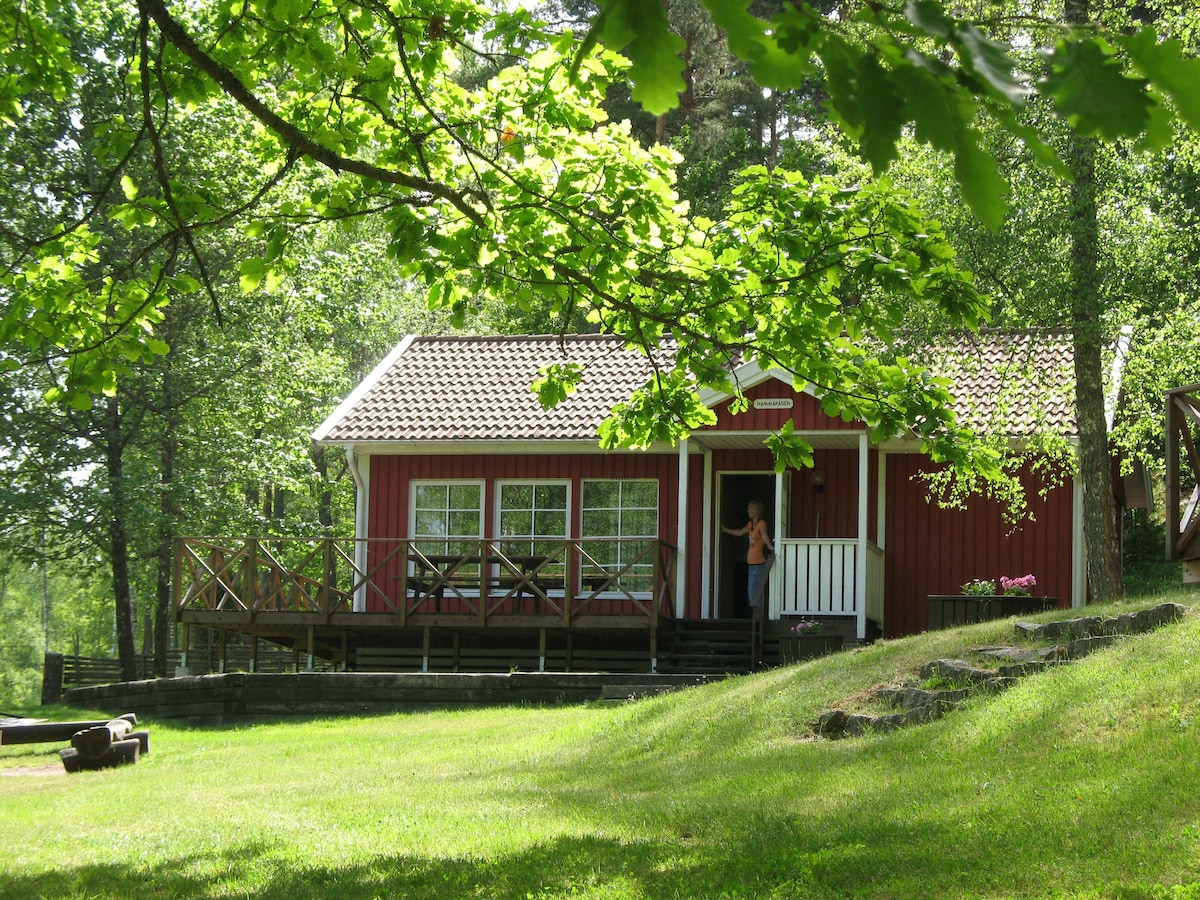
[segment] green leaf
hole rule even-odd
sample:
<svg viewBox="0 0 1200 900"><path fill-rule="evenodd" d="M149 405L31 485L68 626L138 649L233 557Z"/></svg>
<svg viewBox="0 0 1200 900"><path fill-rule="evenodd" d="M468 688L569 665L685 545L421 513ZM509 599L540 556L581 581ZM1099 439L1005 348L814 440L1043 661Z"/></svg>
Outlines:
<svg viewBox="0 0 1200 900"><path fill-rule="evenodd" d="M917 139L945 152L952 152L958 144L969 117L962 113L958 105L959 97L952 87L921 66L908 66L896 70L895 79L899 90L907 100L906 109L912 115Z"/></svg>
<svg viewBox="0 0 1200 900"><path fill-rule="evenodd" d="M926 34L948 41L956 27L955 22L945 14L943 7L933 0L921 0L917 2L911 1L905 4L904 14L906 19Z"/></svg>
<svg viewBox="0 0 1200 900"><path fill-rule="evenodd" d="M550 409L562 402L575 391L583 375L583 367L576 362L539 367L539 377L531 384L531 389L537 396L539 403L543 409Z"/></svg>
<svg viewBox="0 0 1200 900"><path fill-rule="evenodd" d="M965 67L982 81L994 95L1014 105L1022 104L1028 91L1014 75L1015 62L1008 53L1008 46L989 39L973 25L958 28L951 41Z"/></svg>
<svg viewBox="0 0 1200 900"><path fill-rule="evenodd" d="M795 432L794 423L789 419L783 425L778 433L771 434L765 442L775 458L775 471L781 473L789 469L811 468L814 460L812 445Z"/></svg>
<svg viewBox="0 0 1200 900"><path fill-rule="evenodd" d="M654 115L660 115L677 106L679 96L686 86L683 77L684 65L680 55L687 47L682 39L670 31L662 3L639 0L605 0L601 4L601 11L594 21L592 29L572 66L576 73L583 54L597 39L610 48L625 53L631 62L628 74L631 82L633 99Z"/></svg>
<svg viewBox="0 0 1200 900"><path fill-rule="evenodd" d="M263 259L252 258L241 261L239 285L243 293L249 293L256 289L266 274L268 267Z"/></svg>
<svg viewBox="0 0 1200 900"><path fill-rule="evenodd" d="M965 199L977 217L989 228L994 231L1002 226L1007 207L1007 188L997 169L995 159L979 147L977 133L970 129L962 131L962 137L955 155L955 173Z"/></svg>
<svg viewBox="0 0 1200 900"><path fill-rule="evenodd" d="M1059 113L1083 136L1098 136L1110 140L1139 135L1146 126L1152 101L1146 92L1147 82L1143 79L1126 77L1120 62L1102 48L1096 38L1077 41L1060 41L1049 58L1054 70L1039 83L1041 91L1051 97Z"/></svg>
<svg viewBox="0 0 1200 900"><path fill-rule="evenodd" d="M809 56L820 37L820 30L809 6L788 6L780 17L770 23L750 13L746 2L728 2L724 0L702 0L714 24L726 34L729 48L737 56L748 63L755 79L760 86L782 89L801 87L812 70Z"/></svg>
<svg viewBox="0 0 1200 900"><path fill-rule="evenodd" d="M857 108L861 118L863 130L860 140L860 150L877 175L885 171L896 155L896 148L906 116L905 97L897 90L893 75L881 66L873 55L864 55L859 61L856 89Z"/></svg>
<svg viewBox="0 0 1200 900"><path fill-rule="evenodd" d="M1116 39L1129 55L1138 69L1153 82L1158 89L1170 97L1180 116L1192 129L1200 130L1200 58L1183 59L1181 43L1176 38L1159 43L1153 29L1145 28L1131 36Z"/></svg>

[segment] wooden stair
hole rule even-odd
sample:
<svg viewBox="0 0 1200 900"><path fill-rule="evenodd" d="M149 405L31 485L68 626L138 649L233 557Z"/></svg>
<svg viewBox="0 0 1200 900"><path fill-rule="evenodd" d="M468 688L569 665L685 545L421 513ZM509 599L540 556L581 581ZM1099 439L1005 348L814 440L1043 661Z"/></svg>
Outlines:
<svg viewBox="0 0 1200 900"><path fill-rule="evenodd" d="M659 671L664 673L691 674L741 674L761 667L751 657L751 621L747 619L723 619L719 620L677 621L673 623L673 634L668 647L659 659Z"/></svg>

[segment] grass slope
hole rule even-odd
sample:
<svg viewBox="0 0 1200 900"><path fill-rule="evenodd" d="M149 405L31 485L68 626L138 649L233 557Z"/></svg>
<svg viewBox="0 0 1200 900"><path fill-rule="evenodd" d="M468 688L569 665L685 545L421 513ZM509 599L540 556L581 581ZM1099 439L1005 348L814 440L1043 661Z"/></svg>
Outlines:
<svg viewBox="0 0 1200 900"><path fill-rule="evenodd" d="M516 708L204 728L151 722L152 754L128 769L64 776L25 774L0 779L0 897L524 898L694 898L923 897L1200 898L1200 616L1185 621L1037 676L999 695L973 699L942 721L906 731L835 742L813 740L809 726L821 711L936 658L1009 639L1011 622L992 623L889 642L811 662L640 702L567 708ZM58 762L54 748L21 746L0 749L0 767L21 770Z"/></svg>

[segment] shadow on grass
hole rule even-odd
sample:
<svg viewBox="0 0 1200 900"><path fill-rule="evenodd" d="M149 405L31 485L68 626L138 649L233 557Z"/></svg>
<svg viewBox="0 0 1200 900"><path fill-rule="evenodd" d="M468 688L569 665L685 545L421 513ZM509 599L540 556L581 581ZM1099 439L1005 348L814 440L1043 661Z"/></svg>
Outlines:
<svg viewBox="0 0 1200 900"><path fill-rule="evenodd" d="M794 858L781 870L778 866L762 867L762 848L690 846L686 836L677 843L627 842L596 837L563 837L496 860L414 858L402 855L381 855L355 865L321 867L276 858L274 847L265 844L243 845L223 854L176 858L151 869L130 865L97 865L31 875L0 873L0 897L104 898L113 897L194 898L238 896L322 900L355 900L362 898L474 898L529 900L584 896L610 898L786 897L790 898L843 896L831 871L853 872L870 852L863 846L848 849L848 855L824 850L805 860Z"/></svg>

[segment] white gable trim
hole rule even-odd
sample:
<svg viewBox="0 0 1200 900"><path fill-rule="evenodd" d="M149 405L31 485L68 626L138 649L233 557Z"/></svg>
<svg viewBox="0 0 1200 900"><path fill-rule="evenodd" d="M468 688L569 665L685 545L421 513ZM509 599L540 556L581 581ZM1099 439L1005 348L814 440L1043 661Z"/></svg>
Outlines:
<svg viewBox="0 0 1200 900"><path fill-rule="evenodd" d="M779 381L790 386L793 380L791 375L783 370L775 368L764 370L757 361L751 361L730 372L730 379L744 392L772 379ZM710 409L732 398L734 394L727 391L712 389L706 389L699 392L700 401ZM815 396L812 385L807 385L802 392Z"/></svg>
<svg viewBox="0 0 1200 900"><path fill-rule="evenodd" d="M417 335L407 335L391 351L354 390L350 393L324 421L312 435L312 440L319 443L325 441L328 434L350 410L383 376L395 363L400 356L404 353L415 339Z"/></svg>

